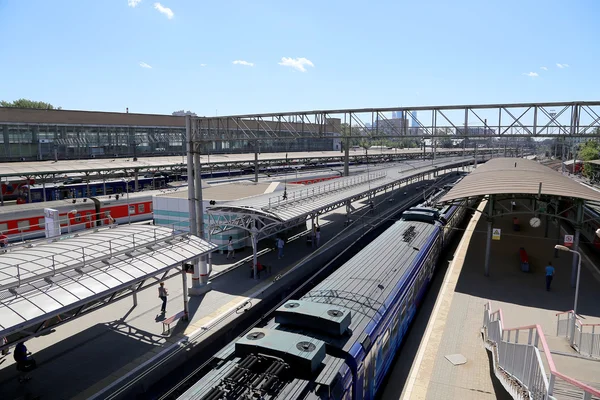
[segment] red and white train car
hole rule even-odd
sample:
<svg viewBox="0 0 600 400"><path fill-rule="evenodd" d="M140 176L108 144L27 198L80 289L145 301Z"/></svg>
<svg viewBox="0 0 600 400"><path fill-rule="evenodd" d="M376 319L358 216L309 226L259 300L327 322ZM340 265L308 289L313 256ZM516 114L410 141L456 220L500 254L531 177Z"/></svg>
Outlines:
<svg viewBox="0 0 600 400"><path fill-rule="evenodd" d="M8 237L10 242L34 239L45 236L45 225L44 208L51 208L59 211L61 229L63 233L72 232L78 230L89 229L96 226L108 225L110 215L119 224L145 221L153 219L152 200L153 195L166 192L164 190L149 191L118 195L113 195L53 201L42 203L33 203L0 207L0 232Z"/></svg>

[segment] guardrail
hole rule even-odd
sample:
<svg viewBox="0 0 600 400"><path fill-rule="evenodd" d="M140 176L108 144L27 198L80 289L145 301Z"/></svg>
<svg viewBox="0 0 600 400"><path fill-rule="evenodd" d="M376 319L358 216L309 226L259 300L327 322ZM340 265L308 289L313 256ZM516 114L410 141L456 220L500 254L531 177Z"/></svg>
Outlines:
<svg viewBox="0 0 600 400"><path fill-rule="evenodd" d="M289 204L299 200L310 198L322 194L329 193L333 191L345 189L361 184L384 178L388 175L386 171L381 172L369 173L322 185L316 187L303 189L294 191L289 194L274 196L269 198L269 203L268 208Z"/></svg>
<svg viewBox="0 0 600 400"><path fill-rule="evenodd" d="M600 391L576 380L557 371L541 327L536 325L505 329L503 325L503 318L501 309L491 313L491 302L486 302L484 310L483 332L485 346L492 354L495 375L513 398L518 399L529 399L552 400L556 399L553 395L556 381L560 380L569 387L570 398L575 399L591 400L592 396L596 397L600 396ZM545 369L539 350L543 351L549 369L549 373Z"/></svg>
<svg viewBox="0 0 600 400"><path fill-rule="evenodd" d="M28 265L25 269L20 263L10 264L0 262L0 290L14 289L26 284L50 277L62 272L80 269L97 262L134 251L138 248L150 246L175 238L185 236L189 234L171 232L167 235L163 232L158 232L156 227L150 232L135 232L130 235L123 235L116 239L110 240L101 244L97 243L95 247L102 246L102 249L86 250L85 246L79 245L67 250L60 255L61 261L57 261L54 254L40 256L34 259L30 259L22 263Z"/></svg>
<svg viewBox="0 0 600 400"><path fill-rule="evenodd" d="M573 346L575 350L581 354L596 358L600 358L600 324L588 324L584 323L574 314L573 310L566 311L556 314L557 318L557 336L564 336L570 340L573 333L573 326L575 329L573 340Z"/></svg>

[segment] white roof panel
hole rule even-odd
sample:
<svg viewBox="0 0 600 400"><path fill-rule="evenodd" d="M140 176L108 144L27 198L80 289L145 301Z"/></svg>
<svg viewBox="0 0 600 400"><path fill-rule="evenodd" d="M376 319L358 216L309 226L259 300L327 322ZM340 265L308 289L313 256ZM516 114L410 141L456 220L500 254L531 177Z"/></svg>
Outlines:
<svg viewBox="0 0 600 400"><path fill-rule="evenodd" d="M0 259L0 337L45 320L53 316L106 297L120 290L127 289L137 282L160 274L185 262L214 250L217 246L191 235L174 236L169 228L142 225L129 225L47 243L43 243L33 248L24 248L8 253ZM16 275L18 263L20 276Z"/></svg>
<svg viewBox="0 0 600 400"><path fill-rule="evenodd" d="M419 161L402 163L398 166L383 170L379 170L354 176L314 184L307 187L287 191L287 200L282 199L283 193L261 195L227 203L217 206L208 208L209 212L228 212L235 211L241 213L249 211L272 215L282 221L289 221L313 213L344 200L353 198L372 189L376 189L421 173L436 169L458 166L464 163L472 161L473 157L441 158L432 163L432 161Z"/></svg>

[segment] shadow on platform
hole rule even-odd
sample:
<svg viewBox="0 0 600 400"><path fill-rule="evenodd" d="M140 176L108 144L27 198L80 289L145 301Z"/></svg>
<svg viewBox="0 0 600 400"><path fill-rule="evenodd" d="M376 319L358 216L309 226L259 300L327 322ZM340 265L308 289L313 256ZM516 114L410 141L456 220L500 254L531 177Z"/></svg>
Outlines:
<svg viewBox="0 0 600 400"><path fill-rule="evenodd" d="M31 380L24 384L18 384L18 374L14 364L6 365L0 371L0 398L5 399L28 398L61 399L71 398L107 377L107 370L116 372L136 358L148 353L154 347L161 347L165 341L162 336L140 330L120 321L115 321L107 324L98 324L59 342L33 355L38 364L37 368L30 373Z"/></svg>
<svg viewBox="0 0 600 400"><path fill-rule="evenodd" d="M484 277L484 271L487 231L487 220L481 218L471 239L465 261L455 291L487 299L543 309L565 311L573 308L575 290L570 284L573 256L567 252L558 252L556 259L554 245L557 244L558 227L550 222L548 228L548 235L544 238L545 222L542 217L542 226L533 229L528 223L532 215L519 215L521 231L513 231L512 216L506 215L494 219L493 228L501 228L501 240L492 240L490 259L490 277ZM600 316L600 309L597 305L597 294L600 290L600 285L586 265L585 258L582 263L579 296L578 313L590 316ZM549 261L554 265L556 272L549 293L545 288L545 267ZM524 247L529 257L530 272L523 272L520 267L519 250Z"/></svg>

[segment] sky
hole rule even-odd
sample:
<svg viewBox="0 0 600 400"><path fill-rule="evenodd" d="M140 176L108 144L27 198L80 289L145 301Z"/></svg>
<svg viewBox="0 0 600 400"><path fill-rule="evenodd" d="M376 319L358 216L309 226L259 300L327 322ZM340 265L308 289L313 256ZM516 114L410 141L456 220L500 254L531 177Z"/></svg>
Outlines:
<svg viewBox="0 0 600 400"><path fill-rule="evenodd" d="M32 99L71 109L168 114L183 109L207 116L304 110L437 105L600 100L600 41L600 2L592 0L414 1L393 0L341 1L181 0L0 0L0 100Z"/></svg>

